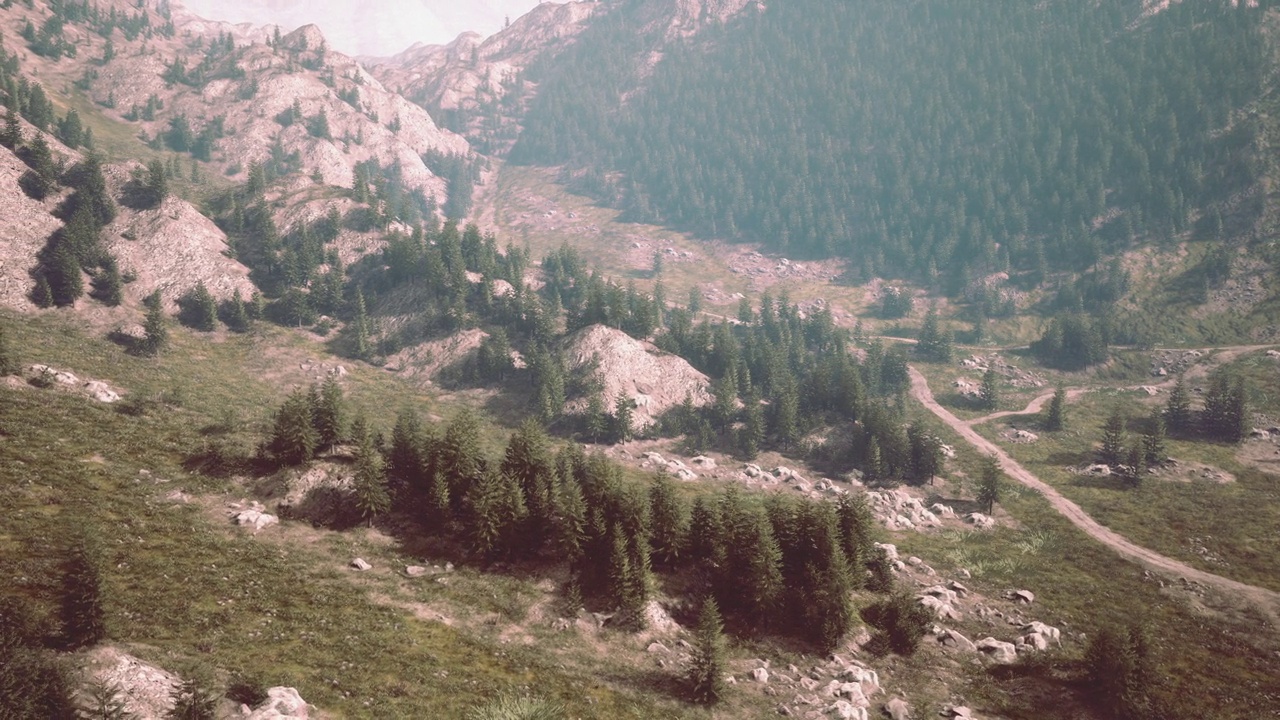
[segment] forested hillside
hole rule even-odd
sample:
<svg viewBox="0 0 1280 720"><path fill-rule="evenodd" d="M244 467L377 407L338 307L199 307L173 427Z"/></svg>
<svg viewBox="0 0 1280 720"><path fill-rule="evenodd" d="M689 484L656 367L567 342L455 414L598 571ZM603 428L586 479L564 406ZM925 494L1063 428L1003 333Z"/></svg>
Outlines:
<svg viewBox="0 0 1280 720"><path fill-rule="evenodd" d="M1262 29L1262 16L1273 3L1181 2L1150 16L1133 0L1002 4L997 12L985 2L858 2L806 0L746 13L654 56L629 19L642 5L623 2L587 30L572 49L529 70L541 87L511 161L566 166L598 194L621 203L637 217L709 234L759 241L795 256L849 256L861 274L907 274L957 291L972 277L994 271L1021 271L1033 285L1048 271L1083 271L1109 253L1193 228L1206 237L1246 234L1263 210L1261 197L1247 192L1259 178L1259 124L1250 111L1263 92L1270 64ZM653 67L639 59L661 57Z"/></svg>

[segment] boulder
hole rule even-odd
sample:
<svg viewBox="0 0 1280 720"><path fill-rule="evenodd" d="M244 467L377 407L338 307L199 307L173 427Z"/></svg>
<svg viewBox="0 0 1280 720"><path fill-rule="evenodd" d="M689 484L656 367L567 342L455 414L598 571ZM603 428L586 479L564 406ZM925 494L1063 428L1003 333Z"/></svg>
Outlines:
<svg viewBox="0 0 1280 720"><path fill-rule="evenodd" d="M864 696L870 697L880 690L880 686L877 672L866 668L852 666L837 675L837 679L851 683L857 683L861 689Z"/></svg>
<svg viewBox="0 0 1280 720"><path fill-rule="evenodd" d="M1032 632L1018 638L1015 642L1015 647L1019 650L1028 649L1038 651L1042 651L1048 649L1048 641L1044 636L1039 633Z"/></svg>
<svg viewBox="0 0 1280 720"><path fill-rule="evenodd" d="M368 562L361 558L355 558L350 563L350 567L359 571L367 571L372 567Z"/></svg>
<svg viewBox="0 0 1280 720"><path fill-rule="evenodd" d="M898 553L895 545L887 543L875 543L874 546L884 552L886 557L890 562L898 560Z"/></svg>
<svg viewBox="0 0 1280 720"><path fill-rule="evenodd" d="M976 652L977 649L975 644L965 636L957 631L950 629L946 629L939 636L939 642L946 646L951 647L968 652Z"/></svg>
<svg viewBox="0 0 1280 720"><path fill-rule="evenodd" d="M428 572L428 568L421 566L411 565L405 567L405 574L409 577L413 578L425 576Z"/></svg>
<svg viewBox="0 0 1280 720"><path fill-rule="evenodd" d="M100 402L109 404L117 402L121 399L119 394L112 389L106 383L96 380L92 380L85 383L84 389L91 399Z"/></svg>
<svg viewBox="0 0 1280 720"><path fill-rule="evenodd" d="M769 682L769 671L762 667L761 668L757 668L751 671L752 680L758 683L765 684Z"/></svg>
<svg viewBox="0 0 1280 720"><path fill-rule="evenodd" d="M939 503L935 503L930 506L930 509L937 517L945 519L954 519L956 516L954 509L950 506Z"/></svg>
<svg viewBox="0 0 1280 720"><path fill-rule="evenodd" d="M306 720L309 716L310 707L301 697L296 689L289 687L274 687L267 690L267 699L248 715L247 720Z"/></svg>
<svg viewBox="0 0 1280 720"><path fill-rule="evenodd" d="M669 653L670 651L664 644L655 641L649 644L646 650L649 653Z"/></svg>
<svg viewBox="0 0 1280 720"><path fill-rule="evenodd" d="M966 706L949 706L943 710L944 716L953 718L966 719L972 718L972 710Z"/></svg>
<svg viewBox="0 0 1280 720"><path fill-rule="evenodd" d="M868 720L867 708L856 706L846 701L842 700L838 701L827 709L826 714L830 717L842 720Z"/></svg>
<svg viewBox="0 0 1280 720"><path fill-rule="evenodd" d="M934 613L938 618L948 620L959 620L962 616L957 610L948 603L936 597L930 595L926 595L918 598L920 604Z"/></svg>
<svg viewBox="0 0 1280 720"><path fill-rule="evenodd" d="M716 461L712 458L700 455L691 459L691 463L705 470L709 470L716 469L717 465Z"/></svg>
<svg viewBox="0 0 1280 720"><path fill-rule="evenodd" d="M763 473L762 469L758 465L752 464L745 464L743 471L748 478L759 478Z"/></svg>
<svg viewBox="0 0 1280 720"><path fill-rule="evenodd" d="M275 516L256 509L247 509L234 514L234 520L237 525L251 527L256 532L272 525L278 524L279 518Z"/></svg>
<svg viewBox="0 0 1280 720"><path fill-rule="evenodd" d="M958 600L958 595L956 591L952 589L938 585L925 588L922 592L922 595L933 596L947 603L954 603Z"/></svg>
<svg viewBox="0 0 1280 720"><path fill-rule="evenodd" d="M975 643L976 648L993 661L999 664L1010 664L1016 662L1017 658L1016 648L1013 644L997 640L991 637L987 637Z"/></svg>
<svg viewBox="0 0 1280 720"><path fill-rule="evenodd" d="M911 715L910 711L910 707L906 701L900 698L895 698L886 703L884 709L884 713L893 720L910 720Z"/></svg>
<svg viewBox="0 0 1280 720"><path fill-rule="evenodd" d="M948 584L948 588L954 592L959 597L966 597L969 591L967 587L957 581L952 580Z"/></svg>
<svg viewBox="0 0 1280 720"><path fill-rule="evenodd" d="M1039 621L1033 621L1022 626L1021 630L1025 633L1034 633L1042 636L1047 640L1053 641L1061 646L1061 634L1058 628L1045 624Z"/></svg>
<svg viewBox="0 0 1280 720"><path fill-rule="evenodd" d="M965 519L979 529L988 529L994 527L995 523L994 518L981 513L973 512L966 515Z"/></svg>
<svg viewBox="0 0 1280 720"><path fill-rule="evenodd" d="M856 707L869 707L870 703L863 691L860 683L852 682L846 682L839 685L836 691L836 697L844 699Z"/></svg>
<svg viewBox="0 0 1280 720"><path fill-rule="evenodd" d="M1020 604L1032 604L1035 599L1035 595L1031 591L1023 589L1016 590L1009 594L1008 598Z"/></svg>

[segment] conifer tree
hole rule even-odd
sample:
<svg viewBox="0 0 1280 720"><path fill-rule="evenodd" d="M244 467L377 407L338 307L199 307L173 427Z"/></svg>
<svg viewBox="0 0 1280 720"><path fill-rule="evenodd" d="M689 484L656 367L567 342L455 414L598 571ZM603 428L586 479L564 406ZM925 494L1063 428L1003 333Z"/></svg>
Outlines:
<svg viewBox="0 0 1280 720"><path fill-rule="evenodd" d="M11 150L16 150L23 142L23 135L18 115L11 106L6 113L4 129L0 133L0 144Z"/></svg>
<svg viewBox="0 0 1280 720"><path fill-rule="evenodd" d="M654 559L660 567L669 568L675 567L682 556L688 530L688 520L685 507L676 495L673 481L665 473L657 475L649 490L651 536L650 541Z"/></svg>
<svg viewBox="0 0 1280 720"><path fill-rule="evenodd" d="M867 484L878 482L887 478L887 473L878 439L873 436L869 440L863 467L863 481Z"/></svg>
<svg viewBox="0 0 1280 720"><path fill-rule="evenodd" d="M391 434L391 443L387 458L387 472L398 488L402 488L406 493L415 496L414 500L424 500L428 490L427 455L425 449L425 439L419 417L413 410L405 409L399 413Z"/></svg>
<svg viewBox="0 0 1280 720"><path fill-rule="evenodd" d="M267 447L271 455L280 462L287 465L296 465L309 461L314 455L319 443L319 435L315 429L312 416L312 403L308 393L302 390L295 390L286 399L275 415L272 432Z"/></svg>
<svg viewBox="0 0 1280 720"><path fill-rule="evenodd" d="M611 437L614 443L628 442L633 436L633 417L634 401L624 393L620 392L615 401L611 424Z"/></svg>
<svg viewBox="0 0 1280 720"><path fill-rule="evenodd" d="M72 306L84 293L83 281L81 267L71 242L66 236L54 239L54 244L42 276L47 278L52 294L53 303L60 307Z"/></svg>
<svg viewBox="0 0 1280 720"><path fill-rule="evenodd" d="M1048 407L1043 425L1046 431L1056 431L1061 430L1064 426L1064 421L1066 392L1063 386L1059 385L1055 390Z"/></svg>
<svg viewBox="0 0 1280 720"><path fill-rule="evenodd" d="M167 720L215 720L219 697L207 687L207 681L193 677L185 680L173 690L173 707L166 716Z"/></svg>
<svg viewBox="0 0 1280 720"><path fill-rule="evenodd" d="M34 137L26 147L26 160L31 169L31 175L25 176L28 180L23 186L35 200L42 200L56 188L57 184L58 172L49 146L42 133L36 133Z"/></svg>
<svg viewBox="0 0 1280 720"><path fill-rule="evenodd" d="M1190 431L1193 425L1193 417L1190 398L1183 375L1179 375L1166 403L1164 410L1165 423L1170 432L1179 436L1184 435Z"/></svg>
<svg viewBox="0 0 1280 720"><path fill-rule="evenodd" d="M31 300L37 307L44 308L52 307L54 303L52 290L45 272L41 271L36 276L34 285L31 296Z"/></svg>
<svg viewBox="0 0 1280 720"><path fill-rule="evenodd" d="M94 296L108 306L118 306L123 300L123 281L116 261L113 256L106 254L103 260L101 272L94 279Z"/></svg>
<svg viewBox="0 0 1280 720"><path fill-rule="evenodd" d="M932 484L933 478L942 470L942 458L941 443L939 439L927 431L919 422L911 424L908 428L907 433L910 451L910 473L911 479L918 483L928 482Z"/></svg>
<svg viewBox="0 0 1280 720"><path fill-rule="evenodd" d="M369 324L363 292L357 288L356 293L354 315L352 326L352 340L353 344L352 351L354 357L363 360L368 360L372 355Z"/></svg>
<svg viewBox="0 0 1280 720"><path fill-rule="evenodd" d="M202 281L199 281L195 287L183 298L183 314L186 324L199 331L210 332L215 331L217 324L217 311L216 302Z"/></svg>
<svg viewBox="0 0 1280 720"><path fill-rule="evenodd" d="M993 367L989 367L984 374L979 394L979 403L982 408L990 411L994 411L998 408L1000 401L1000 397L999 376Z"/></svg>
<svg viewBox="0 0 1280 720"><path fill-rule="evenodd" d="M335 377L330 374L316 392L316 388L312 388L315 401L312 410L312 422L317 434L317 448L333 448L343 439L346 422L343 392ZM361 442L365 438L355 437L356 442Z"/></svg>
<svg viewBox="0 0 1280 720"><path fill-rule="evenodd" d="M1155 410L1149 420L1149 427L1142 440L1142 449L1144 464L1148 467L1157 467L1164 464L1166 457L1166 450L1165 439L1166 431L1164 414L1159 410Z"/></svg>
<svg viewBox="0 0 1280 720"><path fill-rule="evenodd" d="M100 562L95 552L84 539L78 539L72 547L68 556L62 580L60 613L62 624L62 638L64 646L69 649L78 649L95 645L106 638L105 614Z"/></svg>
<svg viewBox="0 0 1280 720"><path fill-rule="evenodd" d="M501 466L501 471L514 480L521 490L528 513L528 520L522 549L529 553L536 552L550 533L554 520L555 508L554 487L555 469L548 436L542 426L533 419L525 421L509 439Z"/></svg>
<svg viewBox="0 0 1280 720"><path fill-rule="evenodd" d="M583 558L588 537L587 518L587 509L581 490L576 481L571 478L560 482L556 496L555 545L558 555L567 562L571 571L575 571Z"/></svg>
<svg viewBox="0 0 1280 720"><path fill-rule="evenodd" d="M144 336L140 344L140 348L145 355L156 355L166 347L168 342L168 333L167 322L164 316L160 290L157 289L143 300L147 308L147 312L144 322Z"/></svg>
<svg viewBox="0 0 1280 720"><path fill-rule="evenodd" d="M700 614L696 634L693 657L688 678L691 693L695 701L709 705L717 703L725 696L727 688L724 678L726 672L725 645L723 634L723 624L716 600L712 597L708 597L704 601Z"/></svg>
<svg viewBox="0 0 1280 720"><path fill-rule="evenodd" d="M976 501L985 508L987 514L992 514L995 504L1000 501L1001 493L1001 468L997 460L993 457L984 457Z"/></svg>
<svg viewBox="0 0 1280 720"><path fill-rule="evenodd" d="M120 688L117 684L100 680L96 680L90 683L80 704L78 719L83 720L131 720L134 716L128 712L124 700L120 698L121 693Z"/></svg>
<svg viewBox="0 0 1280 720"><path fill-rule="evenodd" d="M918 338L916 349L919 355L933 362L946 363L951 362L953 351L951 337L949 331L941 329L936 308L930 308L924 319Z"/></svg>
<svg viewBox="0 0 1280 720"><path fill-rule="evenodd" d="M781 571L781 551L768 521L761 512L747 508L734 487L730 486L721 499L720 514L724 537L723 558L714 581L717 597L724 606L750 626L763 627L769 623L772 612L780 599L783 586Z"/></svg>
<svg viewBox="0 0 1280 720"><path fill-rule="evenodd" d="M875 526L874 518L863 493L845 493L840 496L836 505L837 524L840 536L840 543L846 561L849 565L853 585L855 589L863 585L864 565L871 558L874 547L872 532Z"/></svg>
<svg viewBox="0 0 1280 720"><path fill-rule="evenodd" d="M1205 436L1228 443L1239 443L1246 435L1248 417L1247 398L1243 380L1225 369L1217 370L1211 377L1208 390L1205 395L1205 407L1201 417L1202 432Z"/></svg>
<svg viewBox="0 0 1280 720"><path fill-rule="evenodd" d="M468 495L467 489L470 484L478 480L484 472L486 464L481 447L481 430L479 417L469 409L462 409L449 423L438 449L437 466L448 484L449 494L457 503Z"/></svg>
<svg viewBox="0 0 1280 720"><path fill-rule="evenodd" d="M371 527L376 517L388 511L391 506L391 498L387 489L385 469L383 458L374 445L372 437L361 417L358 422L362 429L357 440L356 462L353 483L357 509L362 519L367 520Z"/></svg>
<svg viewBox="0 0 1280 720"><path fill-rule="evenodd" d="M721 544L721 523L715 511L702 496L698 496L694 501L691 512L687 546L690 559L696 561L707 562L712 560L719 552Z"/></svg>
<svg viewBox="0 0 1280 720"><path fill-rule="evenodd" d="M1099 458L1101 463L1114 467L1120 465L1124 457L1124 447L1126 443L1126 435L1125 430L1127 419L1118 406L1112 412L1105 423L1103 429L1102 445L1099 451Z"/></svg>
<svg viewBox="0 0 1280 720"><path fill-rule="evenodd" d="M247 332L250 327L250 320L247 308L239 288L234 291L232 299L227 303L224 315L224 321L231 332L242 333Z"/></svg>

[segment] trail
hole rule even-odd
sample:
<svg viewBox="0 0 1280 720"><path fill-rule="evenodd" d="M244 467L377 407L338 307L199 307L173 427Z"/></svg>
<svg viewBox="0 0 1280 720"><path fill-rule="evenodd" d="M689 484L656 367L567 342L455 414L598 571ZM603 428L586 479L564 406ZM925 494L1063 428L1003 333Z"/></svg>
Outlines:
<svg viewBox="0 0 1280 720"><path fill-rule="evenodd" d="M915 367L909 367L912 396L969 443L982 452L997 459L1005 473L1016 481L1041 493L1055 510L1092 538L1112 549L1123 557L1161 574L1185 578L1246 600L1264 613L1274 629L1280 627L1280 593L1268 589L1250 585L1200 570L1135 544L1123 536L1098 523L1077 505L1063 496L1055 489L1024 468L999 447L976 432L970 424L963 421L936 402L925 377Z"/></svg>

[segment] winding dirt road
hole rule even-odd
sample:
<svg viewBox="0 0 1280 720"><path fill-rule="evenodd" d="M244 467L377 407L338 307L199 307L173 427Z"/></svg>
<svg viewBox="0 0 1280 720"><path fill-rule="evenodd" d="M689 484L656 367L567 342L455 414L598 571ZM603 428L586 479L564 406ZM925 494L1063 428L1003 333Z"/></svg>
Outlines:
<svg viewBox="0 0 1280 720"><path fill-rule="evenodd" d="M1097 522L1073 502L1063 496L1055 489L1024 468L999 447L976 432L970 424L960 419L936 402L925 377L914 367L909 367L912 396L965 440L982 452L997 459L1005 473L1016 481L1041 493L1058 512L1091 537L1109 547L1125 558L1159 574L1184 578L1244 599L1264 612L1274 628L1280 626L1280 593L1243 583L1200 570L1140 546Z"/></svg>

